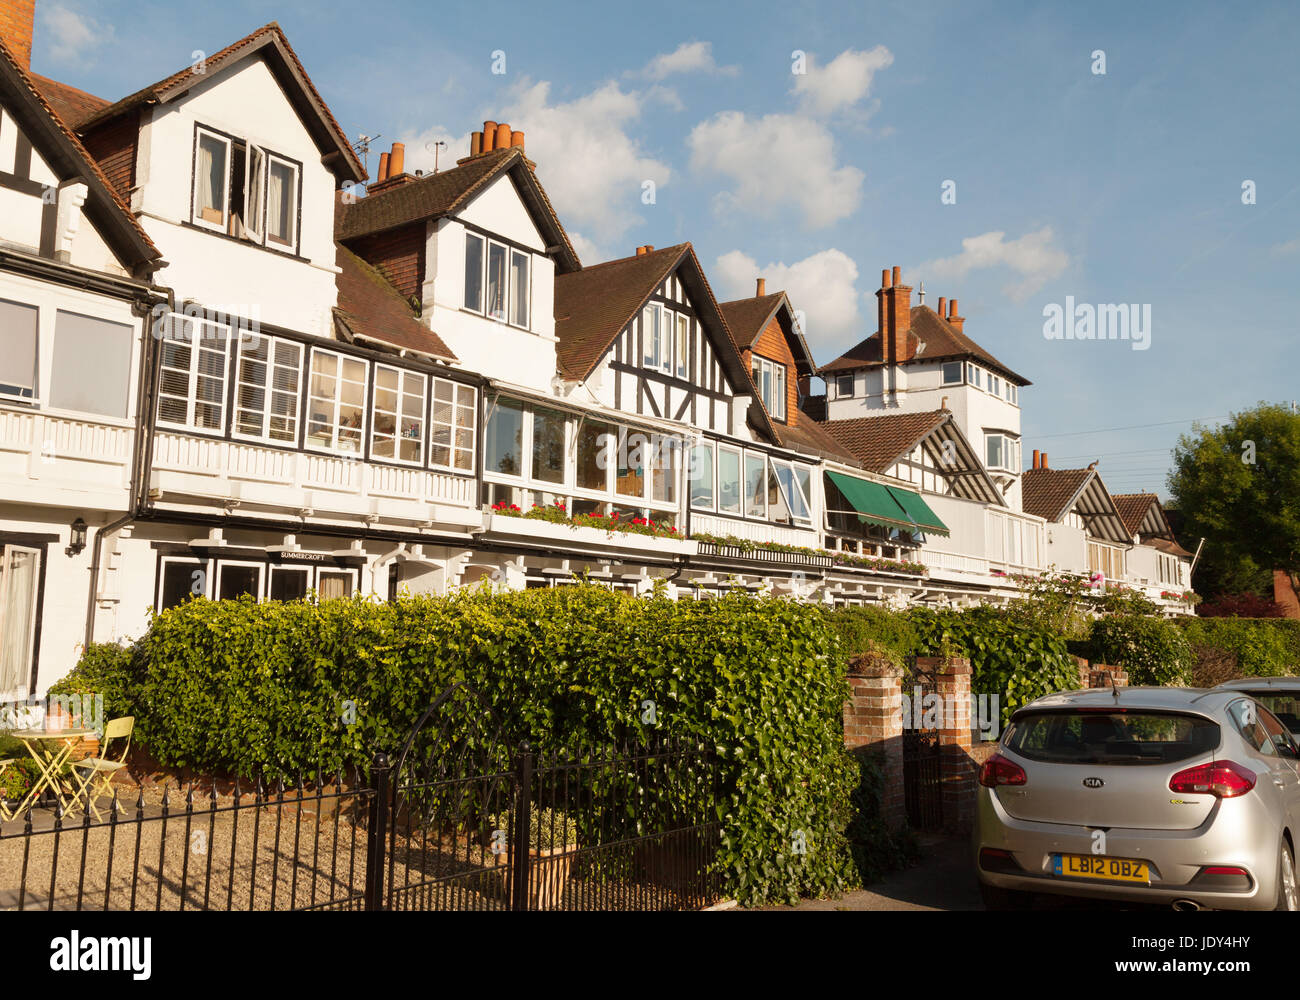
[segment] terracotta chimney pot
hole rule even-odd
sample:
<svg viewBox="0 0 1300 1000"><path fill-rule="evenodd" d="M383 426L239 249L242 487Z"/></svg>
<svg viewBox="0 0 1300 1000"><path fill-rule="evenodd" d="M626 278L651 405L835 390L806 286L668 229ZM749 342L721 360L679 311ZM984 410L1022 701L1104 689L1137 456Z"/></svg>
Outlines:
<svg viewBox="0 0 1300 1000"><path fill-rule="evenodd" d="M958 301L954 298L949 301L949 308L948 317L956 317L958 314Z"/></svg>
<svg viewBox="0 0 1300 1000"><path fill-rule="evenodd" d="M1046 470L1049 468L1048 463L1048 455L1044 450L1040 456L1040 469Z"/></svg>
<svg viewBox="0 0 1300 1000"><path fill-rule="evenodd" d="M892 269L892 284L895 286L901 284L901 267L895 265Z"/></svg>
<svg viewBox="0 0 1300 1000"><path fill-rule="evenodd" d="M765 278L759 277L756 281L756 297L762 297L766 295L765 286Z"/></svg>
<svg viewBox="0 0 1300 1000"><path fill-rule="evenodd" d="M940 297L938 301L938 306L937 313L941 318L944 316L946 307L946 297Z"/></svg>
<svg viewBox="0 0 1300 1000"><path fill-rule="evenodd" d="M394 142L389 160L389 176L396 176L404 173L404 144L399 142Z"/></svg>
<svg viewBox="0 0 1300 1000"><path fill-rule="evenodd" d="M489 152L495 148L495 143L498 123L494 121L488 120L483 123L483 133L484 137L483 142L482 152Z"/></svg>
<svg viewBox="0 0 1300 1000"><path fill-rule="evenodd" d="M476 156L482 153L483 149L483 132L476 131L471 133L471 139L470 156Z"/></svg>
<svg viewBox="0 0 1300 1000"><path fill-rule="evenodd" d="M889 269L883 269L882 271L881 286L883 290L891 287L891 277Z"/></svg>
<svg viewBox="0 0 1300 1000"><path fill-rule="evenodd" d="M645 249L646 253L650 253L654 251L654 246L646 244Z"/></svg>
<svg viewBox="0 0 1300 1000"><path fill-rule="evenodd" d="M1032 453L1032 469L1040 469L1040 451L1036 448Z"/></svg>
<svg viewBox="0 0 1300 1000"><path fill-rule="evenodd" d="M510 141L510 145L513 147L518 147L522 150L524 146L524 131L512 131Z"/></svg>
<svg viewBox="0 0 1300 1000"><path fill-rule="evenodd" d="M640 256L645 254L646 250L645 245L639 245L636 249L636 255Z"/></svg>
<svg viewBox="0 0 1300 1000"><path fill-rule="evenodd" d="M512 131L508 123L500 123L497 127L496 137L494 143L494 149L504 149L510 147Z"/></svg>
<svg viewBox="0 0 1300 1000"><path fill-rule="evenodd" d="M389 175L389 163L390 157L388 152L382 152L380 156L378 172L375 182L381 182L387 179Z"/></svg>

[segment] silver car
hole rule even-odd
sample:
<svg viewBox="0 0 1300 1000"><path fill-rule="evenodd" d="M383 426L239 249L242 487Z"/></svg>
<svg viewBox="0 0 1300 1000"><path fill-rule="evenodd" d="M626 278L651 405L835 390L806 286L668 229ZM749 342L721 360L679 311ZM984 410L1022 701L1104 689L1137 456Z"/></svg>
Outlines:
<svg viewBox="0 0 1300 1000"><path fill-rule="evenodd" d="M1230 681L1217 686L1216 690L1232 690L1247 694L1270 710L1290 731L1300 741L1300 677L1253 677Z"/></svg>
<svg viewBox="0 0 1300 1000"><path fill-rule="evenodd" d="M1135 688L1077 690L1044 697L1014 712L996 750L980 770L973 845L980 888L990 909L1019 908L1041 893L1171 905L1177 909L1300 909L1295 870L1295 839L1300 832L1300 747L1275 715L1246 694L1232 689Z"/></svg>

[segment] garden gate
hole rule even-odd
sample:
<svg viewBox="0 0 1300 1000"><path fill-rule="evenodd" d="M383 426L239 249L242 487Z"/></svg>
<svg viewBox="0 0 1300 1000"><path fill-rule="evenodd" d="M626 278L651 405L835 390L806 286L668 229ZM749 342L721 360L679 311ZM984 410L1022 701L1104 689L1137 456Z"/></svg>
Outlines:
<svg viewBox="0 0 1300 1000"><path fill-rule="evenodd" d="M938 720L928 717L926 709L937 702L938 688L935 661L928 660L922 666L914 655L906 659L902 688L902 694L910 700L910 711L904 716L903 739L904 801L909 825L915 829L937 829L943 826L941 752Z"/></svg>

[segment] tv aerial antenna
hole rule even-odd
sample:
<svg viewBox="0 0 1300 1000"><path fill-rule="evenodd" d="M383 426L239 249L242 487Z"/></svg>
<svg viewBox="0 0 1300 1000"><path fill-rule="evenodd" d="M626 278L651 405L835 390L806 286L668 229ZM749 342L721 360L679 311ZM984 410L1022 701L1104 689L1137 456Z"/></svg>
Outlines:
<svg viewBox="0 0 1300 1000"><path fill-rule="evenodd" d="M435 162L434 173L436 174L439 170L438 164L439 156L439 149L447 147L447 142L442 140L431 140L425 143L425 150L431 152L435 155Z"/></svg>
<svg viewBox="0 0 1300 1000"><path fill-rule="evenodd" d="M376 134L372 136L367 134L361 134L353 144L353 148L363 160L363 165L368 173L369 169L368 162L368 156L371 144L381 138L381 134Z"/></svg>

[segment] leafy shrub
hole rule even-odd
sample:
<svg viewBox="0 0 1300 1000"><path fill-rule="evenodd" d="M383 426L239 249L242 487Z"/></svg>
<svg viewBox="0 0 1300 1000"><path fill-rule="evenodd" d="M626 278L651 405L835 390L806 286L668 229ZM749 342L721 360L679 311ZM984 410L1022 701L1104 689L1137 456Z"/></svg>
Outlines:
<svg viewBox="0 0 1300 1000"><path fill-rule="evenodd" d="M913 622L904 614L876 606L842 607L825 613L827 620L838 636L845 658L869 652L879 653L900 664L905 657L915 654L920 649L920 636Z"/></svg>
<svg viewBox="0 0 1300 1000"><path fill-rule="evenodd" d="M1014 710L1046 694L1077 688L1079 684L1077 665L1068 652L1066 639L1048 629L1030 624L986 605L962 611L918 609L908 613L920 636L921 651L927 655L955 655L968 657L972 665L971 689L973 693L999 695L1004 726Z"/></svg>
<svg viewBox="0 0 1300 1000"><path fill-rule="evenodd" d="M1119 613L1099 618L1093 624L1090 637L1093 661L1122 667L1129 673L1129 683L1133 685L1184 685L1190 682L1194 665L1193 654L1187 638L1180 627L1172 620L1142 615Z"/></svg>
<svg viewBox="0 0 1300 1000"><path fill-rule="evenodd" d="M1214 617L1202 618L1178 619L1178 625L1186 639L1193 645L1203 645L1230 652L1236 656L1240 673L1244 676L1287 676L1300 674L1300 620L1291 619Z"/></svg>
<svg viewBox="0 0 1300 1000"><path fill-rule="evenodd" d="M722 845L717 858L728 893L749 904L836 893L854 882L846 835L855 775L843 748L842 709L848 689L834 634L816 608L787 601L732 595L706 600L640 599L584 586L494 594L484 591L376 603L359 599L296 603L193 600L159 614L138 645L131 691L137 736L161 764L248 775L264 769L273 776L368 765L375 749L393 753L426 707L448 684L464 680L492 706L509 737L545 749L605 744L648 735L643 702L655 701L656 735L700 741L717 755L721 795L717 808ZM790 847L798 838L808 849L803 855Z"/></svg>
<svg viewBox="0 0 1300 1000"><path fill-rule="evenodd" d="M1255 593L1220 594L1212 600L1202 603L1197 610L1198 615L1204 617L1277 618L1284 618L1285 610L1281 605L1266 597Z"/></svg>
<svg viewBox="0 0 1300 1000"><path fill-rule="evenodd" d="M878 880L886 874L914 863L920 856L919 844L914 833L907 827L897 830L888 829L881 816L884 790L884 775L880 753L860 750L850 753L858 770L858 783L853 793L853 817L846 832L859 881L865 885Z"/></svg>
<svg viewBox="0 0 1300 1000"><path fill-rule="evenodd" d="M104 701L104 720L131 715L131 692L132 648L113 643L95 643L86 648L76 666L67 674L49 688L49 695L69 695L100 694Z"/></svg>
<svg viewBox="0 0 1300 1000"><path fill-rule="evenodd" d="M1240 671L1236 654L1231 651L1205 645L1192 645L1194 664L1191 683L1194 687L1210 688L1242 676Z"/></svg>

